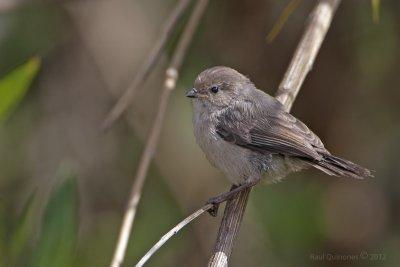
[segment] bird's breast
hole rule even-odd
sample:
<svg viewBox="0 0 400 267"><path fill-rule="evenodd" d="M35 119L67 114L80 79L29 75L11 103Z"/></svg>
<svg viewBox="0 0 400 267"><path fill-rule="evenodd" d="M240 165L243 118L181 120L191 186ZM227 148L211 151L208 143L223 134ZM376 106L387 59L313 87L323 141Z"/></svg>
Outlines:
<svg viewBox="0 0 400 267"><path fill-rule="evenodd" d="M207 116L204 114L195 113L194 120L194 134L197 142L205 154L210 163L222 171L233 184L241 184L245 179L260 173L259 168L257 168L251 160L254 153L249 150L223 140L218 134L216 130L217 120L216 116L212 115Z"/></svg>

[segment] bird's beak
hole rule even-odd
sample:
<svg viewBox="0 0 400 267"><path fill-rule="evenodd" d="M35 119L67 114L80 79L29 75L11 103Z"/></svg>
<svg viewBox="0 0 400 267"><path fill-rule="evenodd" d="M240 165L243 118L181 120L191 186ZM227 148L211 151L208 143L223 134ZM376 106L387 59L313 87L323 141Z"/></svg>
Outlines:
<svg viewBox="0 0 400 267"><path fill-rule="evenodd" d="M198 91L194 88L193 88L187 92L186 97L193 98L197 98L198 96Z"/></svg>

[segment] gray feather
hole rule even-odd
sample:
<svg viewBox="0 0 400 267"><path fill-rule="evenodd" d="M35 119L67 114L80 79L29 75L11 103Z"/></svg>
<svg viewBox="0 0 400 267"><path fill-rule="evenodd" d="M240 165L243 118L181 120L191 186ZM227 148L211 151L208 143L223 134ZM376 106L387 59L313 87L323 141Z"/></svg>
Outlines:
<svg viewBox="0 0 400 267"><path fill-rule="evenodd" d="M257 152L269 154L278 154L302 159L306 163L323 171L330 175L345 176L356 178L362 178L371 176L370 171L358 165L346 160L331 155L325 148L320 139L302 122L283 110L283 106L278 101L266 94L256 89L255 89L246 101L240 101L233 103L221 113L218 119L217 132L224 140Z"/></svg>
<svg viewBox="0 0 400 267"><path fill-rule="evenodd" d="M238 101L233 103L220 114L217 126L217 132L226 140L249 149L258 151L284 155L302 157L314 160L318 160L322 159L321 155L317 152L327 152L319 138L300 121L288 113L284 111L282 106L278 101L255 88L253 92L257 94L256 96L252 95L245 101Z"/></svg>

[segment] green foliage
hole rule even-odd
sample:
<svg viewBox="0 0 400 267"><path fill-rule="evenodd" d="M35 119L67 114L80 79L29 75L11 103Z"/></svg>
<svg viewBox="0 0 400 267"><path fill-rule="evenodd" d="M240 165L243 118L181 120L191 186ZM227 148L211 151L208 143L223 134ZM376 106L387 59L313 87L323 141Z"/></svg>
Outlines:
<svg viewBox="0 0 400 267"><path fill-rule="evenodd" d="M375 23L378 23L380 18L380 0L371 0L372 12L372 18Z"/></svg>
<svg viewBox="0 0 400 267"><path fill-rule="evenodd" d="M0 123L5 120L10 113L17 105L22 99L26 93L33 79L36 75L39 69L40 65L40 58L34 57L22 65L13 70L0 80Z"/></svg>
<svg viewBox="0 0 400 267"><path fill-rule="evenodd" d="M283 27L288 19L297 8L301 1L302 0L291 0L284 9L280 15L278 19L274 24L273 27L266 37L267 42L270 43L274 41L276 37L281 31Z"/></svg>
<svg viewBox="0 0 400 267"><path fill-rule="evenodd" d="M9 213L3 202L0 206L0 266L24 266L21 262L25 262L27 257L23 257L28 254L27 250L32 231L32 220L34 208L34 193L32 193L26 202L22 211L17 218L10 218Z"/></svg>
<svg viewBox="0 0 400 267"><path fill-rule="evenodd" d="M6 251L5 251L7 246L6 245L6 217L7 215L3 204L0 200L0 267L5 266Z"/></svg>
<svg viewBox="0 0 400 267"><path fill-rule="evenodd" d="M70 39L71 35L70 19L67 11L60 5L53 1L32 0L30 1L10 1L18 5L14 10L1 13L0 18L1 31L0 52L0 75L2 76L9 70L13 68L33 55L37 55L41 58L45 57L50 52L57 48L58 44Z"/></svg>
<svg viewBox="0 0 400 267"><path fill-rule="evenodd" d="M368 34L361 35L356 44L356 54L355 54L363 83L362 88L376 88L391 72L395 68L397 51L399 46L398 29L396 18L396 11L389 9L382 8L382 12L384 12L384 16L382 16L378 24L372 23L369 15L368 8L364 7L363 9L357 10L356 23L356 27L363 31L368 28ZM365 77L369 77L369 79L365 79Z"/></svg>
<svg viewBox="0 0 400 267"><path fill-rule="evenodd" d="M77 236L77 206L78 208L77 188L75 178L69 176L51 195L48 201L42 217L40 230L36 232L34 220L37 214L36 203L36 193L32 193L27 200L21 212L17 218L6 218L4 214L9 214L6 208L0 205L0 266L68 266L72 266Z"/></svg>
<svg viewBox="0 0 400 267"><path fill-rule="evenodd" d="M27 247L29 239L30 239L32 231L32 220L34 211L35 193L32 193L27 200L21 213L17 220L16 225L13 232L10 240L10 244L8 248L9 252L9 257L10 261L13 266L21 259L24 252Z"/></svg>
<svg viewBox="0 0 400 267"><path fill-rule="evenodd" d="M62 267L65 266L72 266L74 253L77 237L77 190L75 178L68 178L51 196L44 213L42 220L41 231L41 235L34 254L33 266L41 267L52 266Z"/></svg>
<svg viewBox="0 0 400 267"><path fill-rule="evenodd" d="M275 184L267 188L255 188L254 193L254 203L265 231L272 242L272 249L280 252L282 258L291 258L295 259L301 256L307 255L311 248L319 242L323 234L321 217L319 217L321 213L321 209L319 201L321 192L317 186L310 184L305 186L304 181L297 184L293 182L285 184L286 183Z"/></svg>

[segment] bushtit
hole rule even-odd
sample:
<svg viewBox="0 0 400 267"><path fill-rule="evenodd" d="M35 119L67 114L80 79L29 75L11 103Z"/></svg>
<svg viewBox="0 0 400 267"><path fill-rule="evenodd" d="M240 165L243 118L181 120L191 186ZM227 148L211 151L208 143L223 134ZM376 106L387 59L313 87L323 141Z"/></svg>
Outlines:
<svg viewBox="0 0 400 267"><path fill-rule="evenodd" d="M212 199L208 202L217 204L233 196L239 191L256 184L265 176L266 182L275 182L280 180L288 174L312 166L330 175L350 177L360 179L371 176L371 172L367 169L344 159L331 155L318 137L306 125L284 110L282 104L273 97L256 88L249 79L232 68L219 66L205 70L196 77L194 88L187 93L187 97L193 98L194 118L194 134L197 142L205 154L210 163L220 169L231 182L238 187L234 190Z"/></svg>

